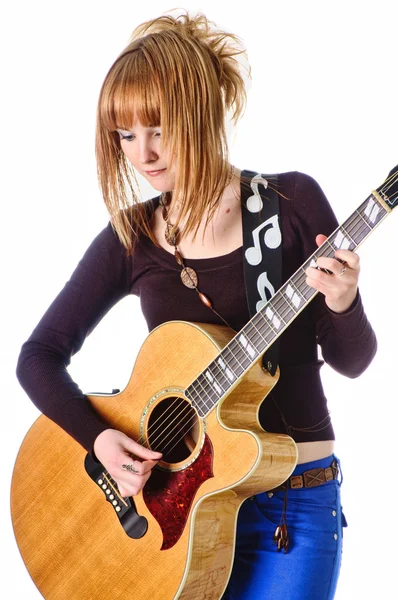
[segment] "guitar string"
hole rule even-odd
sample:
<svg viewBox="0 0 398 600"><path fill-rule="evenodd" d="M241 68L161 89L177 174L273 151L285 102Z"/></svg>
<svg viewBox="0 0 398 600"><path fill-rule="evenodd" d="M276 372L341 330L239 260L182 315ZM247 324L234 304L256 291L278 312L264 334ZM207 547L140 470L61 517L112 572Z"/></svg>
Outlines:
<svg viewBox="0 0 398 600"><path fill-rule="evenodd" d="M276 307L272 307L278 312L278 317L279 315L286 325L286 317L287 313L288 315L293 311L293 314L295 314L292 308L288 307L287 305L288 310L283 312L283 314L280 308L281 304L279 303ZM252 329L254 328L255 330L259 332L261 337L263 337L261 334L261 330L258 330L254 323L255 322L251 323L250 324ZM181 420L178 424L177 426L182 425L183 428L185 428L187 424L187 423ZM349 235L350 234L354 237L357 232L353 232L352 227L349 231ZM330 248L327 251L327 255L333 255L334 251L332 252ZM362 230L364 229L363 224L357 218L357 223L360 223ZM287 303L286 302L283 298L283 304L285 310L286 308ZM175 434L168 443L169 444L172 442L177 434ZM167 437L167 435L170 435L174 432L172 431L165 436L163 437ZM190 418L195 419L196 414ZM184 421L185 419L187 415L184 415ZM181 430L181 429L177 431L178 434ZM302 282L302 280L299 284L299 287ZM165 449L168 448L166 444ZM320 253L320 255L325 255L321 253ZM156 441L158 440L153 440Z"/></svg>
<svg viewBox="0 0 398 600"><path fill-rule="evenodd" d="M351 235L354 237L355 237L355 233L353 236L352 231L350 231ZM286 313L282 316L283 320L285 320L285 318L284 318ZM340 227L343 229L344 232L343 226ZM295 310L293 309L292 309L293 311ZM221 370L219 369L218 369L219 371ZM223 372L222 375L224 375ZM280 309L279 312L280 314ZM201 387L203 387L202 385ZM355 244L354 245L355 247ZM260 334L261 336L261 333ZM217 368L217 365L216 366ZM227 383L228 385L228 382Z"/></svg>
<svg viewBox="0 0 398 600"><path fill-rule="evenodd" d="M192 420L196 420L196 413L191 417L189 417L189 415L184 415L183 419L181 419L177 424L177 428L181 425L183 426L178 429L177 430L173 437L168 441L166 445L162 451L164 452L170 444L181 431L186 428L187 423L188 423ZM280 315L282 319L291 311L295 314L294 310L288 307L288 311L283 313L283 315L280 309L280 304L274 308L277 310ZM184 409L174 420L174 421L183 414L184 410L188 408L192 408L192 406L188 404L184 404ZM168 431L163 429L162 433L167 435L163 435L164 438L166 438L172 434L173 430L167 433L167 432ZM169 418L171 413L172 414L181 406L181 402L179 402L172 412L167 415L167 418ZM327 249L327 257L328 255L333 256L335 249L335 248L331 249ZM167 413L166 412L157 420L162 420L163 418L162 424L164 424L164 417L165 417ZM156 437L152 442L152 447L155 442L159 440L159 435L157 439ZM354 235L351 229L349 234L352 234L354 238L355 237L355 233ZM188 422L183 422L186 418L186 416L188 416ZM357 219L357 223L359 223L362 225L360 219ZM171 450L175 448L176 444L168 451L171 452ZM286 302L284 298L283 301L284 306L286 306ZM299 280L303 279L303 275L300 275ZM319 253L320 256L325 256L325 254ZM250 325L253 327L254 324L253 324L249 322L249 326ZM177 440L177 444L181 441L182 437L181 439ZM299 281L299 287L302 283L302 281ZM157 430L156 430L150 434L153 435ZM366 227L361 227L363 231ZM176 400L171 406L176 403L177 399ZM189 429L185 434L189 432L191 430ZM256 330L258 329L254 326ZM174 422L172 421L170 425ZM263 337L261 334L260 332L261 337ZM184 403L184 400L181 401ZM155 423L152 425L155 425L156 421ZM307 300L306 297L305 300ZM174 430L175 432L175 427Z"/></svg>
<svg viewBox="0 0 398 600"><path fill-rule="evenodd" d="M164 426L165 420L169 419L172 414L183 404L184 404L183 410L176 416L174 420L170 422L169 428L177 418L181 417L181 420L177 423L177 427L182 426L175 432L173 437L167 442L164 448L159 451L165 452L168 446L182 430L185 430L186 426L191 420L195 421L191 428L187 431L185 431L185 435L195 426L197 413L191 416L186 414L184 416L184 411L191 409L194 410L192 404L186 403L184 399L176 397L168 409L169 413L168 415L166 410L151 426L148 430L148 434L150 429L154 427L159 420L161 422L160 426L154 431L152 431L150 435L153 436L159 429L159 428ZM285 319L287 314L288 316L292 311L295 317L296 313L293 308L289 307L289 305L282 296L282 304L280 301L275 307L273 306L274 309L284 322L285 327L287 323ZM326 255L319 252L322 248L323 245L328 246L327 242L330 240L326 240L325 242L318 250L315 254L320 256L332 257L336 249L332 247L328 249ZM355 216L353 221L354 225L360 224L359 232L362 233L366 230L366 225L363 224L361 217L357 218L355 222ZM384 187L387 189L386 183L389 182L388 189L390 189L392 184L398 179L398 174L394 174L390 177L391 181L386 180ZM259 333L262 338L266 341L261 332L251 320L243 329L245 329L249 325L253 330L253 328ZM164 438L166 438L172 434L175 429L175 425L174 428L167 432L167 429L162 429L162 433ZM347 225L353 225L348 222L352 219L353 215L343 224L339 227L339 231L342 227L344 230L348 229ZM302 285L305 275L304 271L298 278L297 284L298 282L299 287ZM358 232L358 230L354 231L351 228L347 233L350 238L352 237L355 238L355 236ZM182 441L183 437L177 441L172 448L167 450L169 453L173 450L180 441ZM151 448L155 442L159 441L160 435L152 441ZM285 310L282 314L280 308L283 304ZM210 402L212 399L209 395L205 389L205 394L209 396ZM184 423L184 421L188 415L188 421ZM313 298L308 299L304 297L305 301L308 301ZM354 247L358 246L360 242L358 244L354 243ZM368 226L369 231L374 229ZM143 441L142 436L141 436L139 441ZM174 405L174 410L170 411L170 410ZM383 187L379 188L384 192ZM220 372L221 371L217 365L216 366ZM365 199L364 203L368 202ZM304 270L302 266L299 270L301 269ZM289 284L287 281L285 285ZM260 355L263 350L258 354ZM222 389L222 385L219 387ZM335 233L339 232L337 230ZM197 379L201 376L199 375ZM278 301L278 297L276 300Z"/></svg>
<svg viewBox="0 0 398 600"><path fill-rule="evenodd" d="M283 304L284 304L285 311L282 315L280 309L280 303L277 306L271 305L284 322L286 327L286 323L285 318L287 314L288 316L292 310L293 314L294 319L297 313L291 306L290 308L289 304L282 295ZM380 193L387 195L386 192L389 191L398 178L398 173L396 172L391 175L391 176L387 178L383 185L380 188ZM296 286L297 283L297 289L307 304L312 298L313 294L307 299L304 292L304 294L300 293L305 290L300 289L303 283L305 275L303 268L304 267L299 267L303 272L298 276L296 281L292 284ZM176 405L174 409L167 417L168 418L181 406L181 402L177 402L181 399L184 404L184 399L177 397L171 405L169 409L175 405ZM249 324L249 327L254 328L260 335L265 342L266 340L262 334L261 327L259 331L253 320L252 320L242 329L245 329ZM360 223L361 226L359 230L361 234L365 230L366 232L366 227L361 221L361 216L356 223L354 217L354 224L355 224ZM346 224L350 224L349 222L352 217L352 215L344 224L340 226L336 232L342 229L345 230L346 228ZM195 426L196 420L196 412L190 419L195 421L191 428L187 431L186 431L185 435ZM164 422L164 415L161 415L152 425L152 429L158 420L159 421ZM230 348L224 347L223 352L226 350L230 352L235 359L238 364L240 364L234 355ZM347 232L349 237L351 238L351 234L355 239L355 233L351 230ZM319 256L318 257L318 251L316 254L317 259L320 255L321 256L329 256L328 252L326 255L319 252ZM187 403L183 408L192 408L192 404ZM181 432L181 427L172 438L169 443L174 439L176 435ZM178 440L176 444L168 451L170 453L176 446L181 440ZM265 319L265 316L261 314L262 313L257 313L256 317L259 314ZM335 251L334 248L330 255L332 257ZM354 250L361 242L357 243L359 244L354 245ZM163 453L167 448L167 443L163 450ZM139 441L144 441L141 435ZM183 427L186 427L187 423L183 423ZM373 227L370 227L369 232L373 230ZM269 329L269 325L266 321L266 325ZM289 282L285 282L286 287ZM279 298L276 298L276 302L278 302ZM321 250L323 245L322 246L317 250ZM188 391L190 386L188 386L187 391ZM291 279L292 280L295 274L294 274ZM156 433L156 430L152 433ZM384 214L383 218L386 216ZM285 310L287 306L287 311ZM199 375L197 379L201 376ZM211 396L210 399L212 402ZM227 383L229 385L228 380ZM183 410L182 412L179 414L182 414ZM265 352L265 350L262 351ZM208 396L207 392L206 393ZM188 421L189 424L189 419ZM149 434L149 429L148 432ZM159 435L158 438L159 440Z"/></svg>
<svg viewBox="0 0 398 600"><path fill-rule="evenodd" d="M296 315L296 311L292 306L283 296L277 300L275 305L275 299L273 299L274 303L272 307L277 313L279 317L283 320L286 325L286 316L290 316L292 314ZM257 330L262 338L266 341L262 333L261 326L260 324L260 328L256 327L257 324L253 320L248 323L242 331L247 330L249 326ZM301 276L298 280L298 288L302 283L302 273ZM334 252L334 248L332 252L329 248L328 253L331 257ZM302 293L302 297L307 301L306 295ZM221 371L217 364L214 363L218 371ZM350 229L350 233L355 237L352 232ZM283 306L283 311L281 310L281 306ZM225 379L224 372L222 374ZM227 384L230 385L228 381L227 380ZM309 286L306 287L310 290ZM221 383L221 387L223 382L218 382ZM258 315L261 313L257 313Z"/></svg>
<svg viewBox="0 0 398 600"><path fill-rule="evenodd" d="M342 230L351 240L354 246L354 250L361 242L366 235L362 236L363 233L367 233L371 232L376 224L375 222L372 227L368 224L364 224L361 217L355 219L355 214L349 217L345 223L338 228L335 233ZM288 303L286 302L285 298L282 298L283 302L282 303L285 310L287 306L287 310L283 314L280 309L281 303L275 307L273 306L274 309L284 322L285 326L287 325L286 315L290 316L291 312L295 316L295 312L293 308L289 307ZM320 256L324 256L331 257L334 255L336 248L332 247L329 239L325 241L325 244L329 244L331 248L327 250L326 255L319 251L323 248L321 246L316 253L317 259ZM266 341L261 332L257 328L253 320L251 320L248 324L252 329L254 328L260 335L264 341ZM300 288L302 284L305 276L304 267L300 267L304 272L298 278L298 284ZM391 188L391 186L395 181L398 177L398 174L394 174L389 178L390 180L388 188ZM359 231L361 240L357 243L355 239ZM353 224L355 228L355 226L359 224L360 225L359 230L352 227ZM312 297L308 299L304 295L304 299L309 302ZM190 418L196 420L196 413ZM369 199L366 199L363 204L366 204ZM215 360L209 367L211 371L211 365L215 364ZM176 433L170 441L174 439L177 434ZM186 428L186 423L183 423L183 427ZM220 372L221 371L216 363L216 366ZM379 190L384 191L382 186ZM223 387L221 382L218 382L221 384L220 389ZM386 215L386 212L383 216L383 219ZM387 187L385 184L384 186L386 189ZM259 355L262 353L260 351ZM165 449L168 447L166 445ZM311 286L307 286L308 288ZM174 445L172 449L175 447Z"/></svg>
<svg viewBox="0 0 398 600"><path fill-rule="evenodd" d="M165 421L170 418L171 415L180 407L182 403L180 401L177 405L168 415L166 411L163 416L163 420L162 425L163 429L162 432L163 438L169 437L174 432L174 436L170 438L162 450L164 452L167 448L173 441L178 434L183 430L184 430L190 421L196 421L196 412L194 415L190 416L191 415L186 413L186 409L193 407L191 405L187 404L184 405L184 409L177 415L174 421L178 418L180 418L177 424L177 431L174 426L174 430L167 432L167 427L165 430L164 425ZM277 306L278 312L283 320L283 317L286 325L286 311L282 316L282 312L279 306ZM152 442L151 447L153 447L155 442L159 442L159 435L157 439L156 437ZM181 440L180 438L173 447L169 451L170 453L173 448L174 450L175 445L179 443ZM288 306L288 312L289 314L292 310L294 315L295 312ZM156 430L150 433L153 437L157 430ZM173 420L169 425L169 427L173 424ZM328 253L332 252L328 248ZM254 326L257 332L259 330ZM283 301L284 306L287 304ZM188 421L185 420L188 416ZM187 433L191 430L189 429L186 433ZM176 403L175 401L171 406ZM260 330L260 335L262 336ZM180 417L183 415L181 419ZM183 416L184 411L185 413Z"/></svg>
<svg viewBox="0 0 398 600"><path fill-rule="evenodd" d="M383 192L386 190L391 188L391 186L395 183L398 178L398 171L396 171L392 173L390 177L389 176L381 187L385 186L385 190L383 190ZM391 182L390 180L391 178Z"/></svg>
<svg viewBox="0 0 398 600"><path fill-rule="evenodd" d="M294 309L290 307L286 300L283 297L284 310L283 314L280 308L280 304L272 307L275 309L278 315L284 321L285 325L287 321L286 319L286 315L289 316L292 312L294 316L295 314ZM175 402L173 402L169 408L169 413L167 416L168 419L183 403L184 405L184 410L189 406L184 404L184 400L180 399L183 402L178 402L178 399L176 398ZM357 229L356 231L351 228L350 230L346 232L348 228L345 223L346 226L341 225L340 230L342 229L344 233L346 233L351 239L356 237L357 232L358 233ZM257 328L254 322L248 324L251 325L251 329L255 329L258 334L262 337L264 341L266 341L260 329ZM361 219L357 219L357 225L358 223L363 226L359 228L361 233L362 233L366 226L366 224L364 228ZM395 173L394 175L389 178L391 181L389 186L390 188L392 184L397 177ZM333 256L335 250L333 247L333 251L329 250L326 256ZM298 278L298 287L302 286L302 276ZM226 377L216 363L216 367L222 376ZM212 402L211 398L206 391L206 389L204 389L206 396L207 394ZM352 223L349 223L350 219L348 219L346 223L352 226ZM153 435L158 430L156 430L150 434ZM320 256L325 256L325 254L319 253ZM161 416L158 420L159 421L163 420ZM170 412L170 408L173 408L174 405L174 409ZM152 426L152 427L156 424L156 420ZM305 300L310 300L305 297L304 295ZM206 385L209 386L208 382L206 382ZM164 413L163 418L167 415ZM229 383L227 380L227 384L229 387ZM356 244L354 241L354 248ZM154 442L158 440L155 438ZM183 423L183 425L184 426L187 424ZM224 387L220 381L222 387ZM384 187L387 188L386 184ZM204 387L200 384L202 388ZM369 230L371 229L369 226ZM355 220L354 223L355 225ZM211 365L210 368L211 370Z"/></svg>

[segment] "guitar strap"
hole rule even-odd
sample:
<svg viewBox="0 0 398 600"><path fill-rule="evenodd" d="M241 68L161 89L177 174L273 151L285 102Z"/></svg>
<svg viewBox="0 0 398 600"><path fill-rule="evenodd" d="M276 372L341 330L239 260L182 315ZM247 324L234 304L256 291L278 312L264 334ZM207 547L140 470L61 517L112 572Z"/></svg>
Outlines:
<svg viewBox="0 0 398 600"><path fill-rule="evenodd" d="M278 181L277 175L263 175L252 171L244 170L241 175L242 179L241 191L242 199L242 215L244 262L244 274L246 293L250 317L251 318L265 305L282 284L282 240L279 222L280 216L279 212ZM263 364L272 376L276 373L279 357L279 337L263 356Z"/></svg>

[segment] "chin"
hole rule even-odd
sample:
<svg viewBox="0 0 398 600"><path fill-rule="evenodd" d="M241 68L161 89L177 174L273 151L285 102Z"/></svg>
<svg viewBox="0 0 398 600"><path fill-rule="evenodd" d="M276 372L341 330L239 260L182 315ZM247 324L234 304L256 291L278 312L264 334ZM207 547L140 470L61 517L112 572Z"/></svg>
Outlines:
<svg viewBox="0 0 398 600"><path fill-rule="evenodd" d="M162 185L162 184L149 181L148 183L150 183L152 188L159 192L163 192L164 193L172 191L172 188L168 185Z"/></svg>
<svg viewBox="0 0 398 600"><path fill-rule="evenodd" d="M146 179L151 186L156 190L160 192L171 192L174 188L174 184L173 186L174 181L172 182L165 177L166 178L156 177L152 178L150 177L146 177Z"/></svg>

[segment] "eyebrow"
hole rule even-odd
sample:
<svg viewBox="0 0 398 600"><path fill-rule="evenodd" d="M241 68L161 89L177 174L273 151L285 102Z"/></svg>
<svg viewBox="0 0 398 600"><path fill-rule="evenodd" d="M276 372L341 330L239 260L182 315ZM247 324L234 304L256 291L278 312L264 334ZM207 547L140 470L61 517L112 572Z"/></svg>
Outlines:
<svg viewBox="0 0 398 600"><path fill-rule="evenodd" d="M122 131L129 132L133 131L134 127L130 128L132 129L127 129L119 127L117 127L116 130L118 131ZM161 127L160 123L159 125L152 125L152 124L147 127L153 129L155 128L159 128Z"/></svg>

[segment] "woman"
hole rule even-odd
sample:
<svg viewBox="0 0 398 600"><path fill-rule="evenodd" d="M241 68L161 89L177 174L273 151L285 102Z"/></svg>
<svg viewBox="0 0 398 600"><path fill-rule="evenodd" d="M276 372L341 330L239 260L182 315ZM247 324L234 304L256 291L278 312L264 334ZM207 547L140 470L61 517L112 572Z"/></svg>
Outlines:
<svg viewBox="0 0 398 600"><path fill-rule="evenodd" d="M162 454L148 449L102 420L66 371L71 357L109 309L130 292L140 296L142 309L150 330L167 321L178 320L226 324L238 332L249 319L242 265L242 194L254 182L229 163L225 127L227 112L236 124L243 111L246 99L244 80L238 57L246 55L237 37L215 29L203 15L182 17L165 16L143 24L134 31L131 43L116 60L105 78L98 104L96 148L99 178L111 222L93 241L68 282L22 348L17 371L21 384L40 410L59 425L102 463L117 483L123 497L136 495L143 489ZM224 600L253 598L328 599L334 596L340 564L343 522L337 464L334 454L334 434L320 379L317 343L329 365L348 377L359 376L371 362L376 349L375 336L365 316L358 291L359 257L349 250L337 250L334 258L319 258L316 268L308 267L306 283L320 292L281 337L279 363L282 377L261 407L259 418L265 430L290 434L298 445L298 465L283 489L262 493L245 502L239 513L235 562ZM301 173L283 173L278 178L282 240L282 278L285 282L337 226L336 218L316 181ZM161 194L149 202L138 204L133 179L136 170ZM289 525L290 548L285 537L280 541L287 553L278 552L273 537L280 520ZM303 487L291 489L298 480Z"/></svg>

